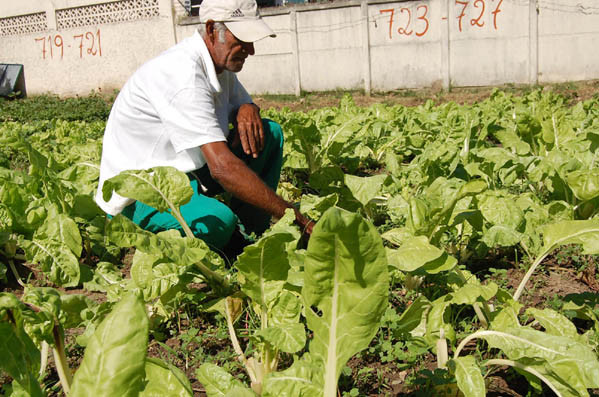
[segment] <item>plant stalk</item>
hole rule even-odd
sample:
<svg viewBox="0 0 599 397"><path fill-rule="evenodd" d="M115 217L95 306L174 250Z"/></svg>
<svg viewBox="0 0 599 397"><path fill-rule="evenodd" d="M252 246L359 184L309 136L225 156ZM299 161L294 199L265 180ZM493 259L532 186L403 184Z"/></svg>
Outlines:
<svg viewBox="0 0 599 397"><path fill-rule="evenodd" d="M238 356L238 359L243 363L250 378L251 382L257 383L257 378L254 370L248 362L247 358L246 358L237 338L233 324L233 321L229 305L229 299L225 297L225 309L226 319L229 335L234 349Z"/></svg>
<svg viewBox="0 0 599 397"><path fill-rule="evenodd" d="M42 341L41 346L41 359L39 376L41 379L45 371L47 365L49 350L49 346L47 342L46 341Z"/></svg>
<svg viewBox="0 0 599 397"><path fill-rule="evenodd" d="M198 262L196 265L204 277L206 277L207 281L212 284L213 283L225 290L231 289L227 280L219 274L213 271L203 264ZM183 229L186 236L195 240L195 236L187 224L178 208L176 208L169 203L169 206L171 210L171 214L175 217L180 224Z"/></svg>
<svg viewBox="0 0 599 397"><path fill-rule="evenodd" d="M9 266L17 282L21 287L25 288L26 285L23 282L16 268L13 260L8 258Z"/></svg>
<svg viewBox="0 0 599 397"><path fill-rule="evenodd" d="M65 351L64 341L62 336L63 334L58 324L55 324L53 331L54 342L56 347L52 349L55 362L60 381L63 387L63 391L67 397L70 392L70 387L72 383L72 375L68 363Z"/></svg>
<svg viewBox="0 0 599 397"><path fill-rule="evenodd" d="M447 341L445 337L445 333L443 328L439 328L439 338L436 345L437 349L437 366L442 369L446 368L446 366L448 359L448 352Z"/></svg>

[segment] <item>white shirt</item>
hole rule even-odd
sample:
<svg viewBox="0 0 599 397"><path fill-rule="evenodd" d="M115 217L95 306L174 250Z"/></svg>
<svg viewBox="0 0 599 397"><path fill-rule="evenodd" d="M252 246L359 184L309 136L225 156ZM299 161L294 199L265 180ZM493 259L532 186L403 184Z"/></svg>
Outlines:
<svg viewBox="0 0 599 397"><path fill-rule="evenodd" d="M107 123L103 140L99 185L94 201L107 213L115 216L135 200L114 194L109 202L103 201L102 188L104 181L126 170L146 169L158 166L172 166L183 172L189 172L200 168L206 164L200 148L204 144L226 140L233 111L242 104L251 102L251 98L233 73L226 70L217 75L211 57L201 36L198 32L141 66L130 78L120 92L111 110Z"/></svg>

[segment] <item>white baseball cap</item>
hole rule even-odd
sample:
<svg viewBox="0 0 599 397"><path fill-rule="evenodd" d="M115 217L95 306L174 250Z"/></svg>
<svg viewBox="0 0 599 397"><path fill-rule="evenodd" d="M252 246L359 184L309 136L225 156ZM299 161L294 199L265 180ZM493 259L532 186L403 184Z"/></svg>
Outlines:
<svg viewBox="0 0 599 397"><path fill-rule="evenodd" d="M223 22L225 25L237 39L246 42L254 42L262 39L268 36L273 37L277 36L264 21L259 14L257 5L255 0L203 0L200 6L199 15L201 24L211 20L218 22Z"/></svg>

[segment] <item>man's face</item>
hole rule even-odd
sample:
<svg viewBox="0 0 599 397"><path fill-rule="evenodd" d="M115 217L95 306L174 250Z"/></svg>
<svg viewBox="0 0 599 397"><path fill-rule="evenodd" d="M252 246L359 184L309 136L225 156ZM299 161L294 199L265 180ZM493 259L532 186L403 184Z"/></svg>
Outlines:
<svg viewBox="0 0 599 397"><path fill-rule="evenodd" d="M227 70L237 73L241 70L247 57L255 53L253 43L249 43L238 40L229 30L226 30L225 35L225 43L222 43L217 39L214 44L214 50L213 59L217 73Z"/></svg>

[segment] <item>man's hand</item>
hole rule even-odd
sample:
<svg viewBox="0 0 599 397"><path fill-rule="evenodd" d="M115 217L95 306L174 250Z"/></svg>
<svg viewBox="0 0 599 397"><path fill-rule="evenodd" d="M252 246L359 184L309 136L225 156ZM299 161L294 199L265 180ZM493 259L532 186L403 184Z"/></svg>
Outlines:
<svg viewBox="0 0 599 397"><path fill-rule="evenodd" d="M315 223L313 223L315 222L302 214L295 207L294 209L296 217L296 224L300 227L302 234L303 235L308 238L311 236L313 227Z"/></svg>
<svg viewBox="0 0 599 397"><path fill-rule="evenodd" d="M262 120L260 116L259 109L255 104L242 104L239 109L236 117L237 127L237 133L233 141L232 146L234 147L241 143L243 150L246 155L250 155L254 158L258 157L259 153L263 150L265 141Z"/></svg>

